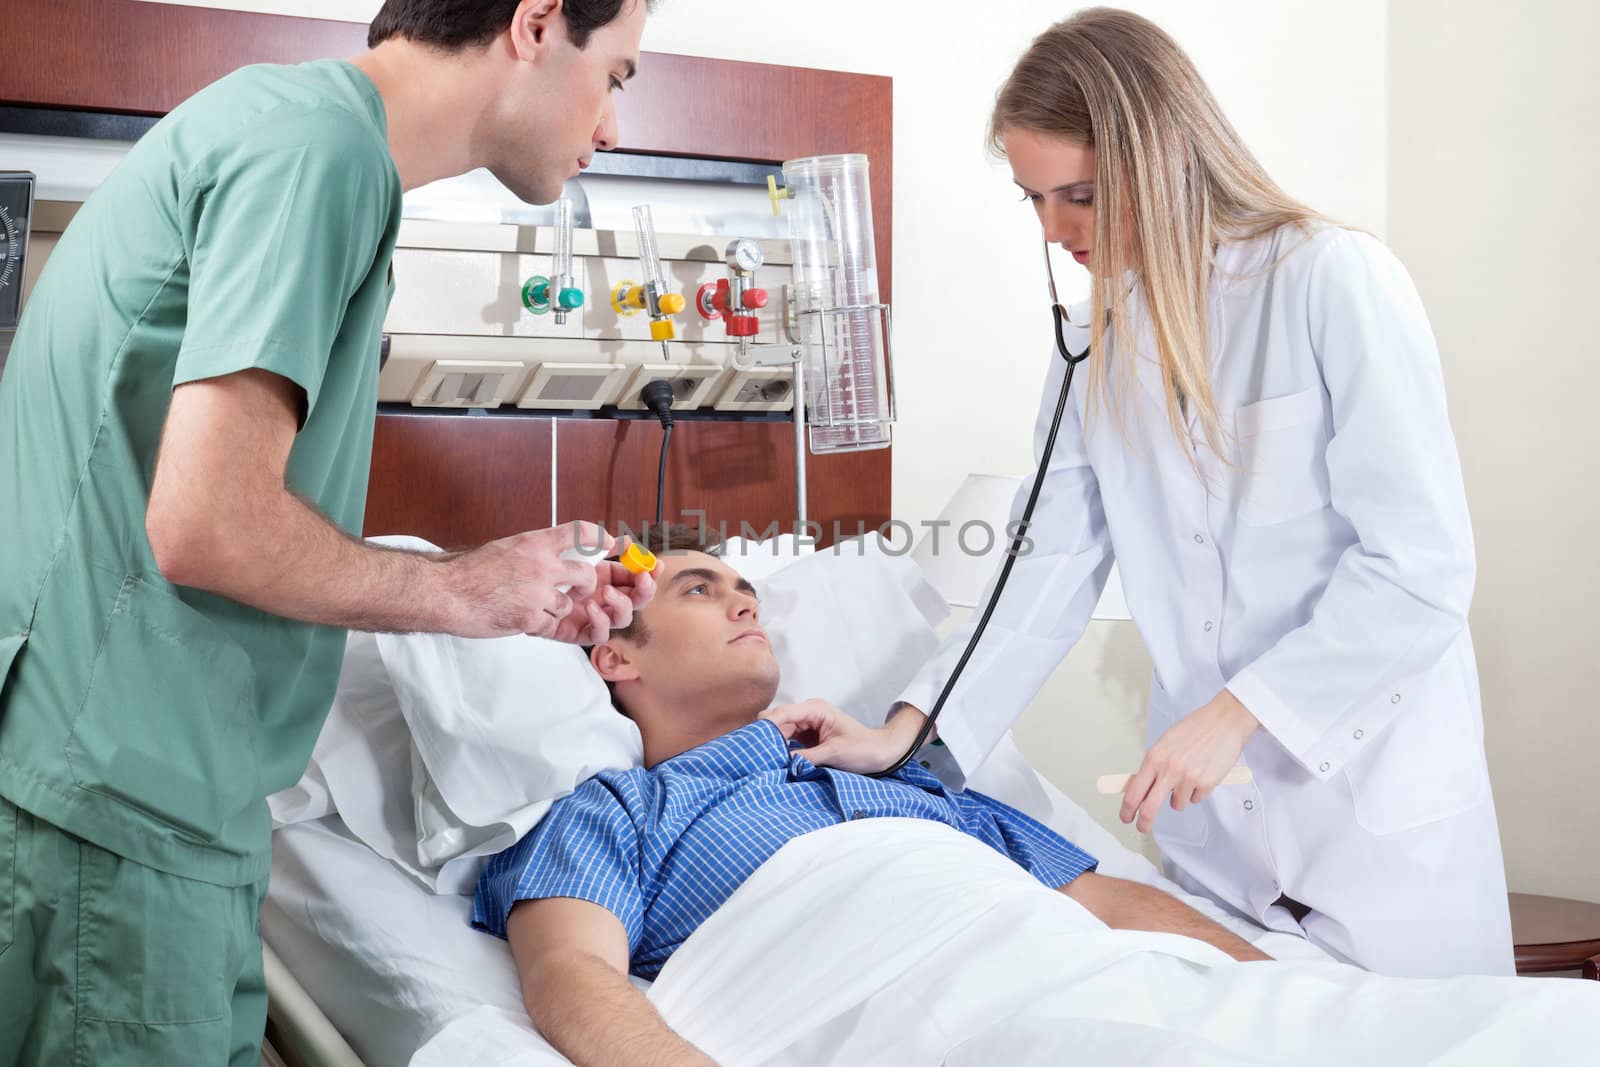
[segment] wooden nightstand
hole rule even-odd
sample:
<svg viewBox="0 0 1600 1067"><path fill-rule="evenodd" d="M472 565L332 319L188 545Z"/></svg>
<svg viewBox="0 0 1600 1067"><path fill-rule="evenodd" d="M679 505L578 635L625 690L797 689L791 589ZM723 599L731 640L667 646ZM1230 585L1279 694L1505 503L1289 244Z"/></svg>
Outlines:
<svg viewBox="0 0 1600 1067"><path fill-rule="evenodd" d="M1517 974L1532 974L1580 969L1584 978L1600 980L1600 904L1563 898L1510 892L1509 897Z"/></svg>

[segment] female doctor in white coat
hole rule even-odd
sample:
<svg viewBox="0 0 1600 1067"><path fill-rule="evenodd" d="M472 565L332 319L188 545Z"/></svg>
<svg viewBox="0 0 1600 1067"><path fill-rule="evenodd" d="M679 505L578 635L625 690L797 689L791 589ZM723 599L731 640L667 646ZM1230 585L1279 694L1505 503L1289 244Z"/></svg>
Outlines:
<svg viewBox="0 0 1600 1067"><path fill-rule="evenodd" d="M1124 792L1120 818L1153 833L1181 883L1266 926L1304 934L1339 958L1391 975L1509 974L1514 969L1503 864L1485 760L1475 662L1466 619L1475 573L1471 530L1435 343L1416 291L1399 261L1370 235L1334 226L1285 194L1253 159L1180 48L1148 20L1099 8L1057 24L1034 42L998 95L991 132L1045 233L1092 270L1094 301L1068 312L1067 348L1092 352L1077 378L1030 530L1034 550L1019 559L980 645L937 720L937 734L967 772L979 766L1080 636L1116 558L1128 603L1155 664L1145 758ZM971 628L953 633L882 730L868 730L811 703L771 711L788 732L815 735L814 761L865 772L893 764L916 734L967 642ZM1039 454L1067 366L1052 350L1036 440ZM1254 772L1250 785L1217 787L1240 761Z"/></svg>

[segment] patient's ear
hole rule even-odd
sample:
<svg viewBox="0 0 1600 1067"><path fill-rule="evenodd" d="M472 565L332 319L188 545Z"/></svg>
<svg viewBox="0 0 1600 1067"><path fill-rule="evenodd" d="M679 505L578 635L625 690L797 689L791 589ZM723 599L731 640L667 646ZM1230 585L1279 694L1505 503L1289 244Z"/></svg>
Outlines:
<svg viewBox="0 0 1600 1067"><path fill-rule="evenodd" d="M613 683L637 680L640 676L638 667L632 658L630 649L618 642L607 642L593 647L590 652L591 664L606 682Z"/></svg>

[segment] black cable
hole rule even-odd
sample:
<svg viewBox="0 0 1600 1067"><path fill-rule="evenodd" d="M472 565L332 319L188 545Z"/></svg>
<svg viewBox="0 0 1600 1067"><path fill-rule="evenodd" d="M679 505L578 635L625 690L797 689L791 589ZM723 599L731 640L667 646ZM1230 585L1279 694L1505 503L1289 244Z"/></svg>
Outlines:
<svg viewBox="0 0 1600 1067"><path fill-rule="evenodd" d="M663 437L660 452L658 468L657 495L655 517L656 525L659 530L663 525L664 486L669 446L673 430L673 423L669 421L663 425Z"/></svg>
<svg viewBox="0 0 1600 1067"><path fill-rule="evenodd" d="M641 401L659 420L663 428L663 436L659 459L655 520L657 529L663 528L664 502L664 490L668 453L674 422L672 411L673 391L670 383L662 379L654 379L641 390Z"/></svg>
<svg viewBox="0 0 1600 1067"><path fill-rule="evenodd" d="M867 776L875 778L888 777L896 773L908 763L927 741L943 708L976 648L997 605L1027 533L1049 464L1077 365L1088 357L1088 348L1076 356L1069 354L1061 337L1060 321L1062 313L1056 304L1058 342L1063 358L1067 364L1061 391L1033 485L1014 537L987 605L966 647L913 742L904 754L888 768Z"/></svg>

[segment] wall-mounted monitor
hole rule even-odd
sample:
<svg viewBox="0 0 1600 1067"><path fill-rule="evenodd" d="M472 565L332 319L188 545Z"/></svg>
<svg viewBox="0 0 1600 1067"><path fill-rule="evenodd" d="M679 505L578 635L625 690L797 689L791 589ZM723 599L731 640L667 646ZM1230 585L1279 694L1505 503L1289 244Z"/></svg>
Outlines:
<svg viewBox="0 0 1600 1067"><path fill-rule="evenodd" d="M34 176L31 172L0 171L0 330L12 330L16 327L20 310L24 263L33 204Z"/></svg>

